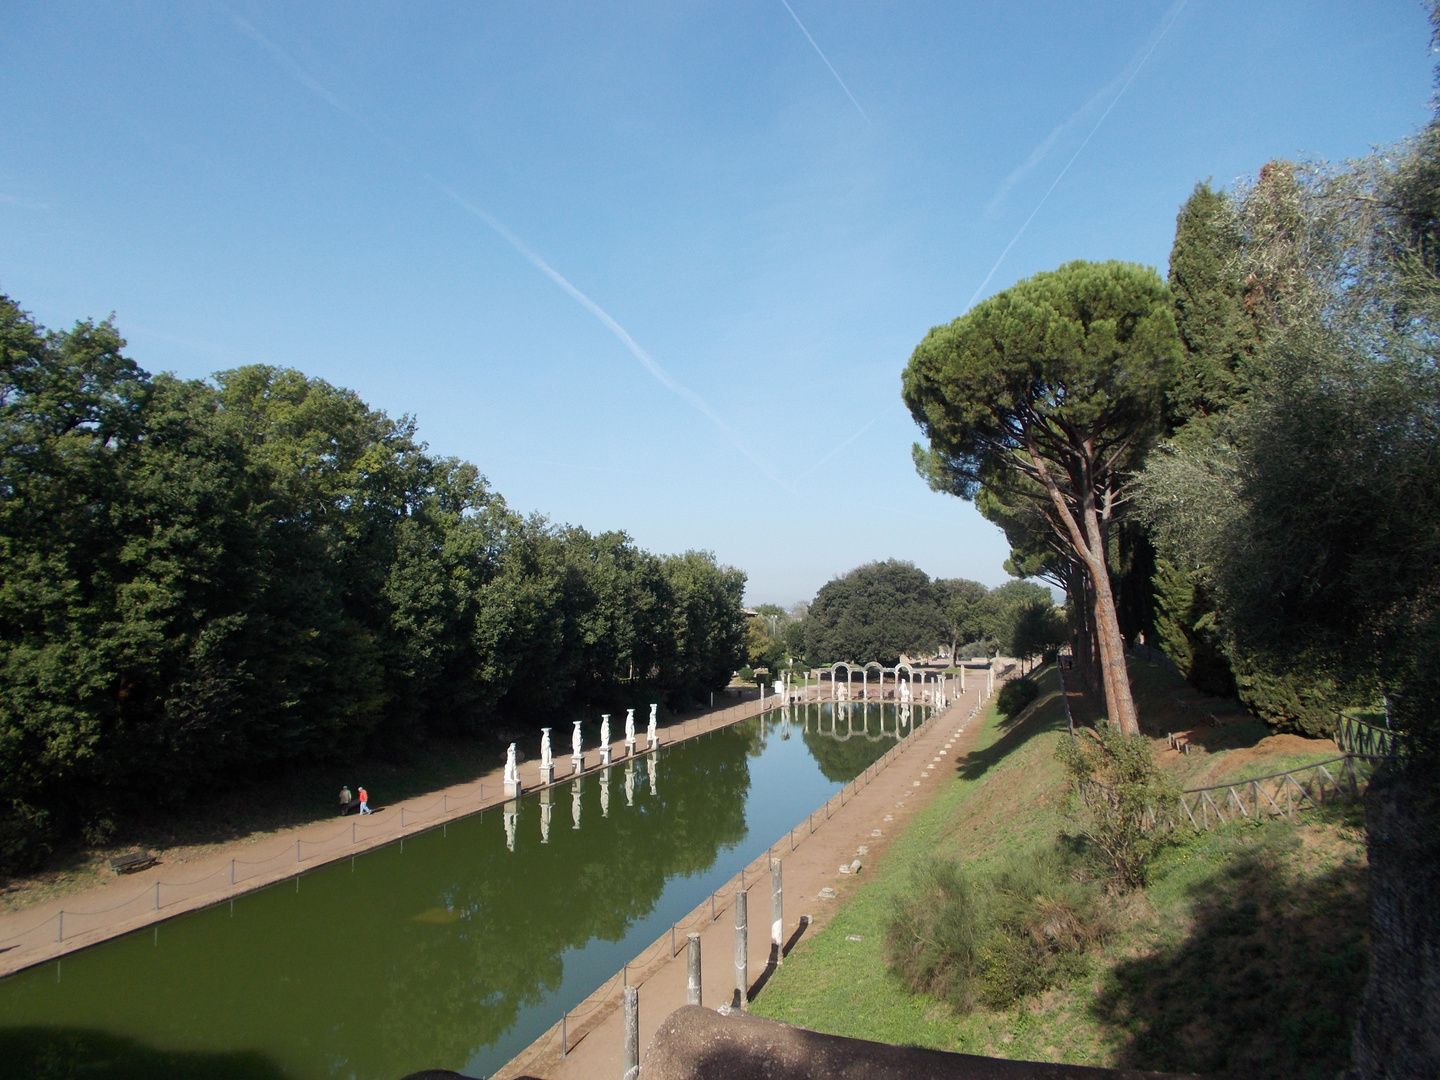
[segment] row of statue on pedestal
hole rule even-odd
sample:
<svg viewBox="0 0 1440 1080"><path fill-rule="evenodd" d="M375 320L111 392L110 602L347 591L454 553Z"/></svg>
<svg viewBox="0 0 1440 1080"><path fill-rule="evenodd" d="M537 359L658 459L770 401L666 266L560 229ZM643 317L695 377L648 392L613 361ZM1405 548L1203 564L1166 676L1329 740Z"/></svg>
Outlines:
<svg viewBox="0 0 1440 1080"><path fill-rule="evenodd" d="M512 742L508 747L504 772L505 794L510 797L518 796L522 790L518 769L516 744ZM540 782L544 787L554 783L554 763L550 736L551 728L542 728ZM612 752L610 726L610 714L603 714L599 745L600 767L609 767L612 762ZM582 745L581 720L574 721L572 737L572 776L584 772L584 753ZM634 757L636 750L635 709L629 708L625 720L624 757ZM646 752L653 751L658 747L658 703L651 703L646 737Z"/></svg>

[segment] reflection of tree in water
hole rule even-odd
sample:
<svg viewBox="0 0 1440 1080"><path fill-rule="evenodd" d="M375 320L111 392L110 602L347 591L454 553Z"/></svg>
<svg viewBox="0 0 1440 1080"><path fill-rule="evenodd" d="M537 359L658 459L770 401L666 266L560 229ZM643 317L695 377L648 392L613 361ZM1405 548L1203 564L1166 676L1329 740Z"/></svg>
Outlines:
<svg viewBox="0 0 1440 1080"><path fill-rule="evenodd" d="M869 710L868 728L870 739L865 736L864 703L851 703L847 719L846 706L842 705L835 728L840 737L836 739L831 730L831 705L826 703L818 708L810 705L810 732L804 733L803 712L799 712L791 728L802 732L806 746L814 757L823 775L832 782L843 783L855 776L896 743L896 706L871 703ZM911 723L919 724L926 712L920 706L911 706ZM908 734L911 728L906 725L901 734ZM817 712L823 717L817 724Z"/></svg>
<svg viewBox="0 0 1440 1080"><path fill-rule="evenodd" d="M237 900L233 920L223 905L160 927L123 938L65 961L65 981L58 985L52 969L33 969L0 983L0 1011L9 1026L26 1023L138 1032L156 1046L267 1048L294 1076L391 1077L425 1067L463 1068L476 1052L501 1040L527 1006L538 1004L562 983L564 954L594 938L616 942L652 912L669 878L701 872L745 836L744 807L749 784L748 754L759 735L751 720L661 754L656 795L650 795L646 758L638 762L633 808L625 804L623 763L611 770L609 817L601 817L599 775L583 778L582 828L571 829L569 785L551 791L554 809L548 844L541 845L539 795L522 799L515 853L507 851L498 808L421 835L368 854L308 874ZM77 1071L99 1078L132 1074L103 1055Z"/></svg>
<svg viewBox="0 0 1440 1080"><path fill-rule="evenodd" d="M77 1076L141 1078L162 1077L171 1080L282 1080L286 1073L260 1053L215 1053L161 1050L128 1038L82 1028L30 1027L0 1029L0 1062L4 1075L36 1080L68 1080Z"/></svg>
<svg viewBox="0 0 1440 1080"><path fill-rule="evenodd" d="M562 984L562 952L593 939L620 941L634 923L648 917L670 878L702 871L714 864L720 850L744 839L744 798L750 783L746 755L758 738L758 723L744 723L715 733L700 744L663 755L656 796L637 778L634 808L624 805L624 765L612 769L610 816L600 816L598 775L584 778L582 829L570 828L568 788L557 789L549 845L539 844L539 807L532 796L521 808L518 850L512 855L500 843L487 842L482 857L466 864L463 877L397 881L419 911L458 912L462 916L447 924L439 913L430 921L388 925L382 1010L374 1017L385 1045L382 1057L388 1067L402 1071L435 1062L458 1068L480 1047L493 1044L513 1026L522 1008L537 1004ZM427 1062L414 1060L415 1032L426 1031Z"/></svg>

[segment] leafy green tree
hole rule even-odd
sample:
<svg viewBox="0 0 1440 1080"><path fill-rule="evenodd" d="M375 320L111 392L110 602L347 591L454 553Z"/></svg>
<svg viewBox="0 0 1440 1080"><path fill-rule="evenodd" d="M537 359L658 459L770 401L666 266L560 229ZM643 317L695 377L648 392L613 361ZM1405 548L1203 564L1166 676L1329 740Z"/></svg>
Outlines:
<svg viewBox="0 0 1440 1080"><path fill-rule="evenodd" d="M348 391L289 370L254 365L219 374L212 383L149 376L128 358L112 324L80 323L69 333L47 333L7 298L0 297L0 773L0 869L34 862L55 841L80 834L103 840L128 809L240 783L257 769L303 759L334 758L439 732L479 735L499 719L526 723L546 709L654 691L677 705L723 685L743 656L743 574L694 551L666 559L641 550L623 533L592 534L513 514L472 465L428 454L408 417L392 419Z"/></svg>
<svg viewBox="0 0 1440 1080"><path fill-rule="evenodd" d="M1039 274L985 301L949 325L934 328L916 349L903 377L903 397L930 442L928 450L916 447L917 466L935 488L973 500L982 486L1024 491L1014 482L1021 477L1044 493L1045 515L1066 550L1086 572L1108 711L1123 732L1139 731L1129 685L1109 563L1109 532L1129 495L1129 479L1162 429L1162 406L1179 348L1167 288L1153 271L1129 264L1072 262L1053 272Z"/></svg>
<svg viewBox="0 0 1440 1080"><path fill-rule="evenodd" d="M862 663L874 660L887 665L896 663L902 654L931 653L948 634L944 618L942 590L925 574L911 563L893 560L866 564L828 582L819 591L806 619L807 652L822 662L845 661Z"/></svg>
<svg viewBox="0 0 1440 1080"><path fill-rule="evenodd" d="M994 611L989 599L989 590L979 582L956 578L936 581L942 596L942 613L950 643L952 661L957 656L960 645L994 638Z"/></svg>

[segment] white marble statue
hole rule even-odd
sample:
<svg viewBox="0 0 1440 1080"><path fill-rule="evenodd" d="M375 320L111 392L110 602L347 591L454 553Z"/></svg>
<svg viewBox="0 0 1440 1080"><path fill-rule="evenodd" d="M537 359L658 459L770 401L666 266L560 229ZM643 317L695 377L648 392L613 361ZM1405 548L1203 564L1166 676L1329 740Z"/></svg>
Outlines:
<svg viewBox="0 0 1440 1080"><path fill-rule="evenodd" d="M634 713L634 709L630 707L627 711L625 723L625 745L627 754L633 754L636 741Z"/></svg>
<svg viewBox="0 0 1440 1080"><path fill-rule="evenodd" d="M516 744L512 742L507 749L506 761L504 769L504 782L508 785L512 785L518 782L518 770L516 750Z"/></svg>
<svg viewBox="0 0 1440 1080"><path fill-rule="evenodd" d="M647 747L652 750L658 745L657 716L658 704L651 704L647 730Z"/></svg>
<svg viewBox="0 0 1440 1080"><path fill-rule="evenodd" d="M551 728L542 728L541 763L542 769L548 769L553 767L553 760L550 734Z"/></svg>

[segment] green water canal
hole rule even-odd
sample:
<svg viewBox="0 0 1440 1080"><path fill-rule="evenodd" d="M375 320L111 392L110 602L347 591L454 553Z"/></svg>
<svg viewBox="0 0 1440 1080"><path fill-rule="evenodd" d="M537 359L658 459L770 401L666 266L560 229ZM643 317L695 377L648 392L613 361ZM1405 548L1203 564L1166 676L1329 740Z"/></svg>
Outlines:
<svg viewBox="0 0 1440 1080"><path fill-rule="evenodd" d="M892 705L841 705L837 724L829 704L776 710L609 770L520 800L513 816L495 808L238 898L87 949L0 980L0 1077L123 1077L388 1080L426 1067L485 1076L524 1047L873 761L927 714L917 705L903 722Z"/></svg>

